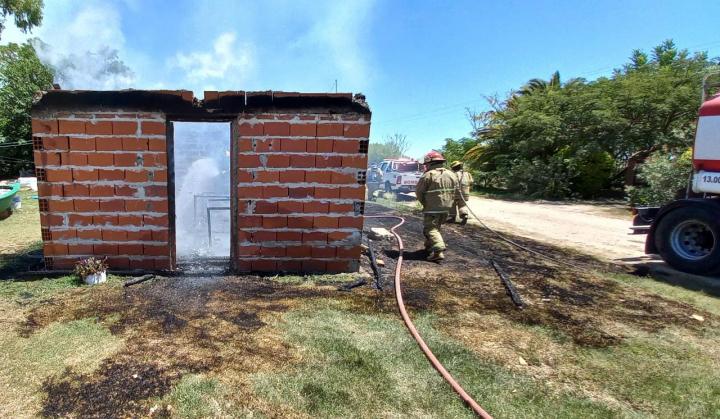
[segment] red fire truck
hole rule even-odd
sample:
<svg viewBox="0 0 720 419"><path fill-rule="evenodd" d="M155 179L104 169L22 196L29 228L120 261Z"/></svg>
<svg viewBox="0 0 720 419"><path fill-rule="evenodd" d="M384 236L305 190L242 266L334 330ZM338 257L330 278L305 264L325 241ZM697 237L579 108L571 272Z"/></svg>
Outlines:
<svg viewBox="0 0 720 419"><path fill-rule="evenodd" d="M638 208L633 224L636 233L647 233L645 252L649 254L658 254L670 265L681 271L697 274L707 274L720 273L720 94L703 102L700 108L693 153L693 172L690 189L695 197L676 200L662 207L652 207Z"/></svg>

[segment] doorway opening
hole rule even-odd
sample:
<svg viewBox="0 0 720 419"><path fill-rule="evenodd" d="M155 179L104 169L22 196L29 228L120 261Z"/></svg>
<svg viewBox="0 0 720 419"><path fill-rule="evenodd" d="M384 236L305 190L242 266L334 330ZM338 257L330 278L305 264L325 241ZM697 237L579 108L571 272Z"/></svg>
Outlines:
<svg viewBox="0 0 720 419"><path fill-rule="evenodd" d="M231 124L227 122L173 122L173 151L176 260L179 265L186 265L198 262L221 262L226 265L230 259L231 247L231 201L230 196L231 162Z"/></svg>

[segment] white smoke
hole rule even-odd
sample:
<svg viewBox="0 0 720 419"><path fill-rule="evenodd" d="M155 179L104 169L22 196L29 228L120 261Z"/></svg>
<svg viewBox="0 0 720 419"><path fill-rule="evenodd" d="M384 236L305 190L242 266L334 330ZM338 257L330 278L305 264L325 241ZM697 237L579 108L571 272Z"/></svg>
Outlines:
<svg viewBox="0 0 720 419"><path fill-rule="evenodd" d="M197 201L195 198L215 189L216 178L220 173L217 162L213 159L205 157L193 162L182 178L176 194L176 206L177 256L181 259L188 259L207 252L208 243L198 220L206 220L205 199L200 201L202 212L198 213L196 206Z"/></svg>
<svg viewBox="0 0 720 419"><path fill-rule="evenodd" d="M185 123L175 122L174 127L174 160L176 184L175 188L176 236L178 258L185 261L205 257L228 257L230 250L230 210L211 211L211 220L208 220L207 207L229 207L230 177L229 154L230 128L228 123ZM212 240L209 241L208 226L212 226Z"/></svg>
<svg viewBox="0 0 720 419"><path fill-rule="evenodd" d="M121 25L122 21L120 13L111 3L89 1L67 4L72 13L67 21L63 21L61 32L56 26L56 22L52 21L41 27L41 37L45 43L41 48L37 48L40 59L55 68L57 75L57 82L65 89L113 90L132 87L135 82L135 74L120 58L120 51L124 50L125 40ZM50 35L61 33L61 36L42 36L45 31Z"/></svg>
<svg viewBox="0 0 720 419"><path fill-rule="evenodd" d="M123 19L113 3L90 0L79 2L58 0L46 6L43 24L31 34L24 34L12 25L8 25L8 30L3 32L3 42L14 42L21 43L27 41L33 44L42 62L54 68L57 82L65 89L111 90L133 87L136 82L135 74L122 58L125 54L125 40L121 25Z"/></svg>
<svg viewBox="0 0 720 419"><path fill-rule="evenodd" d="M232 32L227 32L218 36L214 41L211 52L205 52L177 53L175 58L171 64L185 71L187 77L191 82L204 81L211 79L222 79L230 76L234 79L241 78L252 70L253 61L252 57L253 53L251 44L247 43L236 44L236 34Z"/></svg>
<svg viewBox="0 0 720 419"><path fill-rule="evenodd" d="M105 46L95 51L85 51L79 54L72 53L64 54L58 53L49 45L39 40L33 40L33 44L41 61L55 69L55 81L64 89L113 90L132 87L135 82L135 74L118 56L118 51Z"/></svg>

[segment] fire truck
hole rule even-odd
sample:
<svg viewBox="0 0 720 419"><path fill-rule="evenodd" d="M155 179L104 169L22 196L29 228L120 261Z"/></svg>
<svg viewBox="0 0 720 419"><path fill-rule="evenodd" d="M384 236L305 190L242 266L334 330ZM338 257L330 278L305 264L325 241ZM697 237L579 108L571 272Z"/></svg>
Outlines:
<svg viewBox="0 0 720 419"><path fill-rule="evenodd" d="M703 102L700 108L693 151L693 172L685 199L679 199L661 207L652 207L636 208L632 229L637 233L646 233L645 254L658 254L671 266L681 271L696 274L716 274L720 272L720 93Z"/></svg>
<svg viewBox="0 0 720 419"><path fill-rule="evenodd" d="M392 193L407 193L414 192L417 184L422 174L422 165L416 160L405 158L398 158L396 159L386 159L381 162L380 167L383 173L383 184L385 192Z"/></svg>

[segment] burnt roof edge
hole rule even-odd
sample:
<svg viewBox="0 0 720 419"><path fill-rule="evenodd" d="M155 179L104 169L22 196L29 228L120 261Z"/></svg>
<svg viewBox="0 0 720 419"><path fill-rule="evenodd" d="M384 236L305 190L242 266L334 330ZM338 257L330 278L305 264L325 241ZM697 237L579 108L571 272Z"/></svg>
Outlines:
<svg viewBox="0 0 720 419"><path fill-rule="evenodd" d="M42 93L32 107L32 111L107 109L127 109L149 111L159 111L169 114L196 115L200 117L222 114L226 115L280 109L326 108L331 112L337 113L352 112L363 114L371 114L370 110L362 95L336 94L281 92L266 91L262 92L221 92L216 98L208 98L206 93L206 100L199 101L193 97L192 92L183 90L173 91L139 90L98 91L82 90L53 90Z"/></svg>

